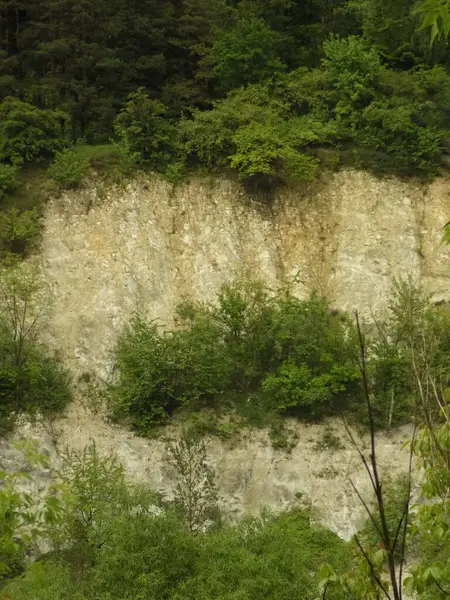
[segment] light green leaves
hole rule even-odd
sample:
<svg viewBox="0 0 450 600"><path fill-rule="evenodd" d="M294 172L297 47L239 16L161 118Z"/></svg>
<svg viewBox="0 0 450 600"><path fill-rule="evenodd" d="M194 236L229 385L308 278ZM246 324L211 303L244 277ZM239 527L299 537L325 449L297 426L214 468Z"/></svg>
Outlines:
<svg viewBox="0 0 450 600"><path fill-rule="evenodd" d="M423 21L420 28L422 30L429 28L431 29L430 34L431 36L430 45L433 45L434 41L441 38L447 39L450 32L450 4L449 0L427 0L414 11L417 14L423 14Z"/></svg>

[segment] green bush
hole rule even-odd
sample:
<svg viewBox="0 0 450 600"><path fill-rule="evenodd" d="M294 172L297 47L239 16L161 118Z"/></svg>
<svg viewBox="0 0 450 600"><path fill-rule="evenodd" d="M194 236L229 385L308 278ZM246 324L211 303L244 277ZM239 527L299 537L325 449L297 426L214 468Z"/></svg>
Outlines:
<svg viewBox="0 0 450 600"><path fill-rule="evenodd" d="M27 557L37 546L39 541L48 540L50 533L49 524L58 520L62 513L62 502L56 495L53 486L38 494L33 494L28 491L27 486L32 478L29 474L32 469L37 467L48 468L48 458L40 454L32 440L16 442L15 447L24 453L26 462L23 472L11 472L9 465L8 471L0 471L0 593L4 584L13 578L21 576L27 565Z"/></svg>
<svg viewBox="0 0 450 600"><path fill-rule="evenodd" d="M383 66L377 49L356 36L345 39L332 39L324 44L325 56L322 63L322 68L331 87L332 113L337 123L337 139L351 141L363 150L358 155L362 165L368 168L390 172L410 173L416 172L429 176L437 175L443 147L443 140L446 134L450 103L450 79L448 73L441 69L396 72Z"/></svg>
<svg viewBox="0 0 450 600"><path fill-rule="evenodd" d="M298 132L307 133L300 127L296 127L297 123L292 120L287 122L279 120L271 124L252 123L246 126L240 127L232 138L234 145L234 152L230 157L230 166L236 169L242 177L247 178L258 176L275 177L294 177L303 180L311 180L315 178L319 165L319 161L303 152L299 151L298 147L303 141ZM303 136L305 143L311 142L318 139L312 128L307 132L311 134L308 141L306 134Z"/></svg>
<svg viewBox="0 0 450 600"><path fill-rule="evenodd" d="M181 409L194 411L213 408L215 413L235 407L243 420L266 424L276 415L293 415L303 418L318 418L348 410L359 424L368 425L367 414L361 394L358 344L354 324L349 317L332 311L326 301L314 295L306 301L287 296L271 297L261 284L239 282L222 287L215 304L184 303L177 308L177 329L171 332L160 330L137 316L120 340L117 356L120 378L114 390L115 410L122 416L130 419L134 426L143 430L165 420ZM368 372L376 427L390 428L410 420L414 411L415 378L411 365L411 338L417 344L416 355L421 357L423 339L430 340L427 367L444 388L450 388L450 372L447 358L450 351L450 320L445 312L429 306L419 291L399 283L391 303L391 316L386 323L378 323L378 330L368 333Z"/></svg>
<svg viewBox="0 0 450 600"><path fill-rule="evenodd" d="M371 357L369 361L369 372L374 393L373 400L373 416L377 427L388 429L409 421L414 413L414 394L411 376L411 365L398 340L381 337L373 342L371 350ZM368 423L368 416L363 411L361 406L357 406L356 411L359 422Z"/></svg>
<svg viewBox="0 0 450 600"><path fill-rule="evenodd" d="M355 118L360 110L369 104L376 94L376 86L382 70L379 54L376 48L370 47L363 39L353 36L343 39L331 39L324 43L324 58L322 62L322 66L333 89L334 101L334 111L338 119L347 129L357 124Z"/></svg>
<svg viewBox="0 0 450 600"><path fill-rule="evenodd" d="M120 340L117 355L120 379L115 389L115 407L119 414L131 417L133 424L142 430L164 420L180 408L198 409L204 407L218 408L233 397L237 409L244 414L250 413L248 403L259 403L268 415L292 413L308 417L318 417L346 406L350 393L358 394L359 371L356 367L353 329L344 317L332 314L325 300L314 297L307 301L281 298L271 299L262 284L237 283L225 286L218 296L216 304L208 305L185 303L178 308L178 328L173 332L159 332L155 325L149 324L137 316Z"/></svg>
<svg viewBox="0 0 450 600"><path fill-rule="evenodd" d="M230 90L251 83L263 81L274 74L284 71L286 67L281 61L278 55L277 49L281 41L281 36L267 26L263 19L255 18L241 20L232 31L224 34L215 41L211 53L214 73L217 79L219 88L224 91Z"/></svg>
<svg viewBox="0 0 450 600"><path fill-rule="evenodd" d="M232 166L243 178L262 177L285 179L291 177L306 180L313 179L320 163L311 154L311 149L329 140L333 132L333 127L322 123L320 119L306 116L297 117L291 113L288 103L276 97L266 85L254 85L233 92L224 100L216 103L212 111L195 113L193 119L181 122L187 149L192 158L210 167Z"/></svg>
<svg viewBox="0 0 450 600"><path fill-rule="evenodd" d="M7 160L14 164L20 164L44 157L51 157L65 146L67 139L66 129L67 125L67 116L59 112L48 110L42 110L30 104L9 96L0 105L0 160Z"/></svg>
<svg viewBox="0 0 450 600"><path fill-rule="evenodd" d="M139 317L135 318L127 332L121 338L117 354L117 363L121 374L120 381L115 390L116 407L120 414L130 414L135 425L143 429L165 419L177 409L183 406L195 407L213 399L220 394L229 376L229 368L221 352L220 339L216 325L206 321L196 314L184 330L160 334L155 325L149 324Z"/></svg>
<svg viewBox="0 0 450 600"><path fill-rule="evenodd" d="M266 370L271 368L274 345L274 341L271 330L271 325L276 306L264 285L258 282L239 281L234 283L224 285L217 296L217 306L211 306L204 311L206 318L219 326L220 335L220 346L225 356L225 360L218 358L227 366L228 378L224 380L227 387L233 391L248 393L258 388Z"/></svg>
<svg viewBox="0 0 450 600"><path fill-rule="evenodd" d="M376 328L368 336L368 372L372 398L373 414L376 427L389 428L410 421L415 416L417 399L419 396L418 377L438 381L442 392L446 395L450 386L450 370L448 366L448 357L450 350L450 318L447 310L431 305L426 295L410 280L394 282L391 294L388 317L384 322L379 321ZM353 406L358 422L368 425L368 416L362 404L356 401Z"/></svg>
<svg viewBox="0 0 450 600"><path fill-rule="evenodd" d="M356 359L356 342L354 328L350 321L343 315L332 313L326 301L313 295L309 301L303 301L293 298L281 299L272 325L276 359L278 366L264 379L263 388L270 395L273 408L279 412L296 412L304 416L317 417L346 407L351 392L355 397L359 397L359 372Z"/></svg>
<svg viewBox="0 0 450 600"><path fill-rule="evenodd" d="M354 366L334 366L326 373L315 375L312 369L306 364L297 365L285 361L274 375L268 375L263 384L263 390L272 397L278 412L296 412L312 417L319 417L330 412L336 399L347 391L349 384L359 380L358 373Z"/></svg>
<svg viewBox="0 0 450 600"><path fill-rule="evenodd" d="M17 185L18 170L17 167L8 164L0 163L0 199L5 196L7 192L15 188Z"/></svg>
<svg viewBox="0 0 450 600"><path fill-rule="evenodd" d="M64 408L71 399L70 377L68 372L41 341L41 334L44 303L40 286L31 274L3 271L0 282L0 412L3 419L23 413L33 414L37 413L51 415Z"/></svg>
<svg viewBox="0 0 450 600"><path fill-rule="evenodd" d="M232 167L245 179L264 178L277 182L291 177L306 180L314 179L320 166L315 149L340 144L348 156L350 148L354 164L377 171L422 174L428 177L438 173L450 111L450 75L440 67L405 72L392 70L383 65L379 51L360 37L351 36L347 38L330 38L324 45L324 56L320 67L313 69L301 68L268 81L254 73L258 83L231 90L225 98L214 103L211 110L195 111L192 118L182 120L181 129L191 160L210 167ZM224 49L222 59L227 55Z"/></svg>
<svg viewBox="0 0 450 600"><path fill-rule="evenodd" d="M61 189L69 189L77 187L87 175L89 167L89 160L83 156L77 153L75 149L68 148L60 152L56 153L55 157L48 169L48 175L57 185Z"/></svg>
<svg viewBox="0 0 450 600"><path fill-rule="evenodd" d="M398 537L396 547L396 557L400 558L402 545L404 538L403 531L404 519L407 514L405 510L406 505L409 500L409 488L408 477L406 475L398 477L393 483L384 486L384 507L387 526L392 540L394 540L398 530ZM368 552L380 547L381 539L379 532L376 528L381 528L381 521L374 504L369 508L374 509L375 520L376 526L370 518L367 519L363 527L358 531L357 536L364 549Z"/></svg>
<svg viewBox="0 0 450 600"><path fill-rule="evenodd" d="M70 386L70 376L58 360L52 357L44 347L30 347L30 343L23 348L24 354L19 358L10 356L16 349L16 343L12 338L11 331L1 330L0 335L0 413L5 420L13 412L16 417L19 413L53 415L65 407L72 398Z"/></svg>
<svg viewBox="0 0 450 600"><path fill-rule="evenodd" d="M323 562L329 563L340 573L352 565L352 554L347 544L326 529L312 523L309 515L301 511L290 512L277 517L267 513L255 518L248 518L235 527L227 527L193 536L176 515L167 510L160 516L139 510L134 514L122 514L111 520L107 532L107 541L96 554L96 559L92 567L74 575L71 563L57 556L31 565L27 573L4 588L4 592L16 600L93 600L99 598L148 599L175 598L179 600L217 600L236 598L243 600L262 600L270 596L281 600L309 600L319 593L316 574ZM331 589L327 597L331 600L343 600L344 596Z"/></svg>
<svg viewBox="0 0 450 600"><path fill-rule="evenodd" d="M312 524L308 512L294 511L276 517L267 513L259 517L246 519L235 528L226 528L216 533L212 533L202 539L197 562L197 572L187 580L183 587L187 597L193 598L218 600L222 598L262 599L269 597L285 600L295 597L301 600L317 597L317 585L315 575L322 561L330 559L339 571L351 564L351 553L346 545L333 534L321 527ZM331 592L329 596L330 600L335 600L342 597Z"/></svg>
<svg viewBox="0 0 450 600"><path fill-rule="evenodd" d="M127 149L128 156L134 152L134 162L138 155L141 160L146 162L153 168L159 171L173 170L174 163L179 164L183 162L183 154L176 128L167 117L166 107L160 102L150 98L143 88L139 88L136 92L130 94L128 100L115 119L114 128L122 146Z"/></svg>
<svg viewBox="0 0 450 600"><path fill-rule="evenodd" d="M35 208L31 210L27 210L20 213L17 209L13 208L6 211L0 211L0 261L22 257L31 249L38 238L41 230L40 218L38 212Z"/></svg>

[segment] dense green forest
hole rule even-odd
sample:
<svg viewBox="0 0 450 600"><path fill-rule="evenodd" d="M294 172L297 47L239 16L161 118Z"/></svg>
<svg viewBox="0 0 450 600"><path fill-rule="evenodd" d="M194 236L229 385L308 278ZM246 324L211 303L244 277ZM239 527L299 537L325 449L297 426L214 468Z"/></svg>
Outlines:
<svg viewBox="0 0 450 600"><path fill-rule="evenodd" d="M74 144L111 145L122 161L155 169L177 180L188 168L231 169L248 181L267 184L294 177L307 180L315 177L321 167L332 168L341 163L383 171L431 176L439 172L447 151L450 107L450 59L445 39L436 39L431 47L429 31L418 29L422 19L413 0L386 3L381 0L166 0L100 0L94 3L83 0L37 0L33 2L1 0L0 13L0 190L13 186L17 167L27 162L49 158ZM85 163L66 153L52 171L58 181L71 185L83 176Z"/></svg>

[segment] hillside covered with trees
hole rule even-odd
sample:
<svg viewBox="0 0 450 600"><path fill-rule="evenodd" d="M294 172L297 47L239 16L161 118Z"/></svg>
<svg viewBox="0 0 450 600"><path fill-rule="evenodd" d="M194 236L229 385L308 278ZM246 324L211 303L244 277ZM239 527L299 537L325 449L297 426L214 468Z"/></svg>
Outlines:
<svg viewBox="0 0 450 600"><path fill-rule="evenodd" d="M232 169L244 179L270 185L286 178L313 179L322 167L332 168L341 163L387 172L432 176L439 172L447 148L450 107L450 59L445 39L437 37L431 47L429 30L418 30L423 17L413 0L386 3L381 0L167 0L100 0L91 3L84 0L1 0L0 13L0 190L13 186L18 165L49 157L75 144L109 145L114 141L116 154L129 165L144 164L176 180L189 168ZM83 173L83 162L79 158L78 172L66 150L53 169L56 180L71 186Z"/></svg>

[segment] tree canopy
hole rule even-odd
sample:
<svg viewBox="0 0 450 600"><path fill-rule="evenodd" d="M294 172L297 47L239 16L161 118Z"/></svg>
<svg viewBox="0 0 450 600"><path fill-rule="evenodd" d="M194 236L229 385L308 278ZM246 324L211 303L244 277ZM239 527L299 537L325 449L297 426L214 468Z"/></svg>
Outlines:
<svg viewBox="0 0 450 600"><path fill-rule="evenodd" d="M418 7L414 0L387 3L380 0L309 0L300 3L289 0L192 0L174 1L99 0L93 4L84 0L37 0L31 4L18 0L0 0L0 161L6 165L46 159L81 139L90 144L106 144L113 138L130 160L175 178L189 167L232 168L244 179L275 182L292 178L313 179L321 168L345 162L379 171L432 176L440 171L446 147L450 102L450 65L445 43L449 28L448 1L429 0ZM323 165L323 146L334 159Z"/></svg>

